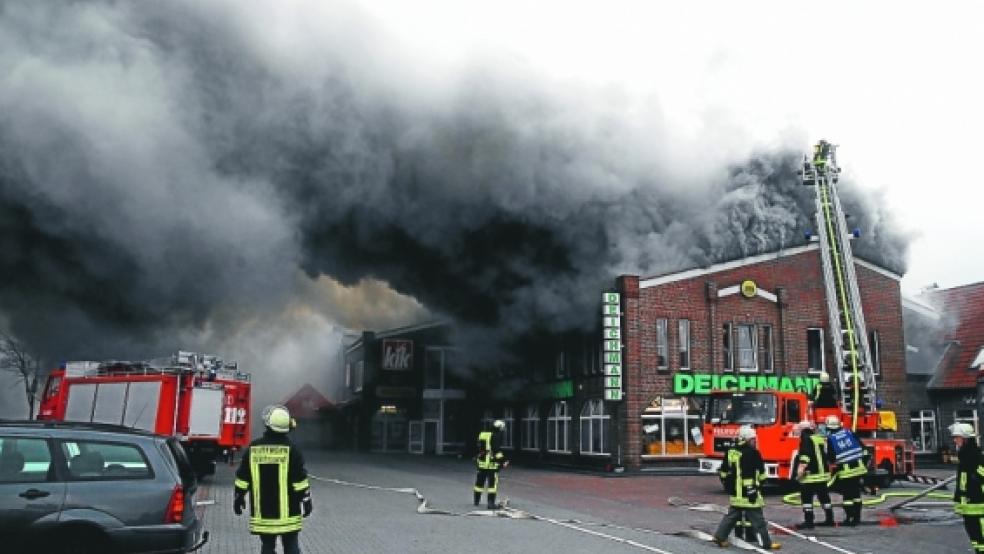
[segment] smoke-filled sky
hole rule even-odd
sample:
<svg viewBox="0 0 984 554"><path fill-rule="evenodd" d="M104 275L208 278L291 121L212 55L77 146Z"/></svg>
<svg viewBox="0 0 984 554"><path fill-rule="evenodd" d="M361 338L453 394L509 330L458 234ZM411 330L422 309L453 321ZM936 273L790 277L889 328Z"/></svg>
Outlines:
<svg viewBox="0 0 984 554"><path fill-rule="evenodd" d="M799 244L812 212L810 192L796 183L796 163L820 133L842 145L842 195L865 234L858 253L901 272L909 245L940 240L899 201L925 166L916 152L946 150L951 136L918 137L900 123L878 128L884 118L929 122L927 98L976 98L964 89L945 94L924 84L923 97L900 85L906 77L894 73L905 55L933 80L966 78L894 44L913 39L889 25L865 28L865 38L886 37L866 50L809 42L801 27L816 10L792 18L786 7L761 20L742 8L742 25L724 15L737 8L720 5L722 21L692 13L634 12L647 4L614 4L603 12L559 4L376 3L370 8L342 2L287 2L177 1L164 3L46 2L0 1L0 314L10 330L50 360L155 357L181 348L205 350L243 361L272 400L278 399L333 363L342 329L380 329L442 315L456 318L490 355L529 329L568 329L594 324L598 292L618 273L654 274ZM971 279L978 266L937 264L930 273L912 256L923 280ZM950 33L936 49L980 38ZM863 30L855 22L830 19L850 31ZM982 113L976 104L963 113L972 120ZM951 184L936 178L937 195ZM957 211L972 203L948 201Z"/></svg>

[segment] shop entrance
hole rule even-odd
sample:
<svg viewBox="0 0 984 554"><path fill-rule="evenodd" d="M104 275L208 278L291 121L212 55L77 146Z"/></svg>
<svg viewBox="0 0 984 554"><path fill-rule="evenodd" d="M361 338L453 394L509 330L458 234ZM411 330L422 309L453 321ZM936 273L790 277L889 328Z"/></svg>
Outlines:
<svg viewBox="0 0 984 554"><path fill-rule="evenodd" d="M404 410L391 405L384 405L373 415L371 433L371 450L379 452L406 452L408 448L408 430L406 414Z"/></svg>

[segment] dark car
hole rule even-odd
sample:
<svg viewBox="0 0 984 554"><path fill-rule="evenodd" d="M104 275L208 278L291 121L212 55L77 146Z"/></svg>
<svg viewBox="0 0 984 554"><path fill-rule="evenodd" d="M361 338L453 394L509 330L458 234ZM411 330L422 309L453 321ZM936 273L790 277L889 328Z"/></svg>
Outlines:
<svg viewBox="0 0 984 554"><path fill-rule="evenodd" d="M175 439L111 425L72 423L0 421L0 551L63 554L185 553L200 548L207 536L194 510L196 486L194 471L181 445Z"/></svg>

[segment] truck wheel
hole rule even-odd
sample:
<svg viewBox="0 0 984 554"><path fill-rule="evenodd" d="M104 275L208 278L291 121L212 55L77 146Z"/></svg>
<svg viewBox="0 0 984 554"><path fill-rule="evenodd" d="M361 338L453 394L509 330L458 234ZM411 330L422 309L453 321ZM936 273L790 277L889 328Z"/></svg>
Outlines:
<svg viewBox="0 0 984 554"><path fill-rule="evenodd" d="M886 459L879 464L878 468L886 471L888 473L879 478L879 487L884 488L890 487L894 479L894 467L891 461Z"/></svg>

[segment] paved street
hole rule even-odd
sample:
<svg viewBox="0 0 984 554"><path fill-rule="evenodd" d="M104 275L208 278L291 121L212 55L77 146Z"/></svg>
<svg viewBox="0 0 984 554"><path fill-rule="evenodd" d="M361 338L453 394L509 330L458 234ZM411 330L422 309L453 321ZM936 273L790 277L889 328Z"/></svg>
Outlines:
<svg viewBox="0 0 984 554"><path fill-rule="evenodd" d="M316 479L312 482L316 510L302 532L302 547L305 553L380 552L458 553L475 549L507 553L544 552L688 553L721 552L717 547L688 537L672 536L674 532L693 528L711 532L721 516L669 504L668 499L675 496L687 503L728 503L715 478L695 476L638 476L612 477L539 469L509 467L503 474L500 497L509 498L508 507L545 519L515 519L489 516L484 510L472 515L419 514L417 499L409 493L338 484ZM459 514L472 513L471 496L472 467L469 461L396 455L308 452L308 469L314 477L387 488L418 489L432 509ZM938 554L970 552L961 524L955 520L930 523L895 522L884 508L867 508L864 517L868 524L856 529L819 529L810 534L844 551L856 553L929 552ZM247 516L237 517L231 511L232 469L223 466L212 482L202 487L199 500L214 500L216 504L200 508L212 537L204 554L242 554L259 551L259 541L247 533ZM766 518L788 527L801 519L796 507L782 505L780 495L770 495ZM775 533L787 553L832 553L837 549Z"/></svg>

